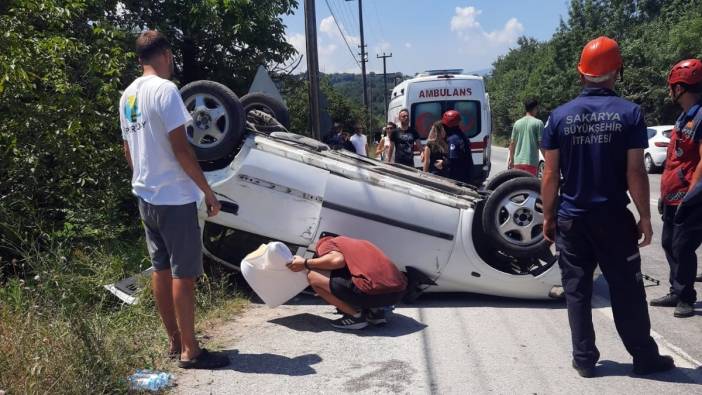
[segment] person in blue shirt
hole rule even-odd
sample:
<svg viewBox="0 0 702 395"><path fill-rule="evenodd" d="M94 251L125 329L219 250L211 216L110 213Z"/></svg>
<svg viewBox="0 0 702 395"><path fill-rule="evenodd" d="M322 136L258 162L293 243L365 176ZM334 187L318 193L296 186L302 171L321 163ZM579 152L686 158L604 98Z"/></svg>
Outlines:
<svg viewBox="0 0 702 395"><path fill-rule="evenodd" d="M582 377L593 377L600 354L596 346L592 315L593 273L598 264L609 286L613 316L617 330L628 352L632 355L634 374L645 375L674 368L673 358L659 355L657 344L650 335L650 322L643 281L639 248L650 244L652 235L648 179L644 167L643 150L647 145L647 133L643 114L639 106L617 96L613 89L623 63L617 42L607 37L600 37L589 42L583 49L578 68L584 88L577 98L553 110L545 126L542 138L545 160L542 190L545 238L556 243L565 293L573 347L573 367ZM628 207L627 189L636 205L640 219L638 225Z"/></svg>

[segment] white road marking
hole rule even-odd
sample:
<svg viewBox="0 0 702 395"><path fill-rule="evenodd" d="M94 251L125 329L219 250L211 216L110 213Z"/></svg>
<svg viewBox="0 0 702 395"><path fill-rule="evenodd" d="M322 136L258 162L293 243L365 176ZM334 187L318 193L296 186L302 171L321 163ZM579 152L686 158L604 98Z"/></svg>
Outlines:
<svg viewBox="0 0 702 395"><path fill-rule="evenodd" d="M695 359L679 347L669 342L661 335L655 331L651 329L651 335L658 344L661 354L668 354L672 356L677 367L696 369L702 366L701 362ZM611 320L613 321L613 313L608 300L601 296L597 295L593 295L592 301L593 309L603 314ZM689 377L697 382L700 378L684 373Z"/></svg>

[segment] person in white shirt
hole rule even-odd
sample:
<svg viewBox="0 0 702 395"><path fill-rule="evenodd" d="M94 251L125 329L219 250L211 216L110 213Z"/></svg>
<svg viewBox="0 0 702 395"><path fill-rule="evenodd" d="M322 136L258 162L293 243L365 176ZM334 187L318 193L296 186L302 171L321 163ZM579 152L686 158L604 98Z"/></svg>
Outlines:
<svg viewBox="0 0 702 395"><path fill-rule="evenodd" d="M354 128L355 132L353 136L350 137L350 140L354 147L357 154L363 156L367 156L368 148L367 137L363 133L365 129L362 124L356 124Z"/></svg>
<svg viewBox="0 0 702 395"><path fill-rule="evenodd" d="M198 164L194 153L186 137L185 125L191 118L174 83L169 81L173 73L173 56L167 39L160 32L149 30L140 34L136 42L136 51L143 69L143 75L130 84L120 99L120 122L125 156L132 170L132 191L137 196L140 213L146 233L146 242L154 271L151 278L154 298L169 339L169 356L179 359L179 366L183 368L201 368L210 369L227 365L229 361L225 355L211 352L199 347L194 330L195 284L197 277L203 273L202 249L196 204L203 196L209 216L217 215L221 207Z"/></svg>

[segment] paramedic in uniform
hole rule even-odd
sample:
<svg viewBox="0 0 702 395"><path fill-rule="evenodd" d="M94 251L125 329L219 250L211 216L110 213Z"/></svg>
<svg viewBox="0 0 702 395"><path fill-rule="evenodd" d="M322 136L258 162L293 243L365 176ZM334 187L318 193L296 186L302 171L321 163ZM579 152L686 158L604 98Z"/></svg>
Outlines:
<svg viewBox="0 0 702 395"><path fill-rule="evenodd" d="M702 109L702 61L695 59L689 59L677 63L669 73L668 83L673 102L681 106L683 111L676 121L668 148L664 171L661 180L661 197L663 205L663 222L662 243L670 268L670 294L651 301L651 306L660 306L675 307L674 316L679 318L693 316L696 297L694 286L697 263L696 250L702 242L702 192L700 180L702 176L702 143Z"/></svg>
<svg viewBox="0 0 702 395"><path fill-rule="evenodd" d="M595 344L595 334L592 321L591 301L593 286L593 273L598 263L609 286L612 309L616 328L628 352L633 356L633 373L642 375L668 370L674 367L673 358L659 355L657 344L650 335L650 323L640 267L641 263L638 247L650 244L652 233L650 218L649 186L643 160L643 148L647 146L647 133L643 115L639 106L617 96L613 89L618 75L622 69L622 59L617 42L607 37L599 37L584 46L578 68L584 88L579 97L555 109L546 124L542 140L545 157L545 168L542 185L545 238L556 242L566 299L573 346L573 367L582 377L593 377L600 354ZM628 208L627 188L632 196L640 217L638 225ZM563 178L558 197L560 174ZM637 246L638 239L643 235L643 241Z"/></svg>

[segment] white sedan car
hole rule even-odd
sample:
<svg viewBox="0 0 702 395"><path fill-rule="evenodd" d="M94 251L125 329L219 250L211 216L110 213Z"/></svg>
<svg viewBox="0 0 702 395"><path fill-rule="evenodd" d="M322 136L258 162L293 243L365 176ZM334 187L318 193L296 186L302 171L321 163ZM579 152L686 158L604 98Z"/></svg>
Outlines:
<svg viewBox="0 0 702 395"><path fill-rule="evenodd" d="M648 139L648 147L644 151L645 166L648 173L655 173L660 171L664 165L668 145L670 141L673 125L665 125L661 126L652 126L647 129Z"/></svg>
<svg viewBox="0 0 702 395"><path fill-rule="evenodd" d="M229 89L208 81L191 83L180 91L195 122L187 128L188 136L199 156L208 181L222 203L222 212L208 219L201 206L201 225L205 254L217 262L237 270L243 257L263 244L273 240L284 242L298 255L311 256L317 241L325 234L343 235L371 241L385 252L409 278L408 300L424 292L469 292L520 298L547 299L559 294L561 281L560 272L542 232L543 216L537 179L519 174L501 174L498 182L492 182L490 191L480 191L472 187L401 165L389 164L341 150L337 151L314 139L290 133L265 112L281 120L280 106L263 98L264 103L254 107L244 95L246 122L242 117L242 109ZM212 151L227 152L224 156L211 155Z"/></svg>

